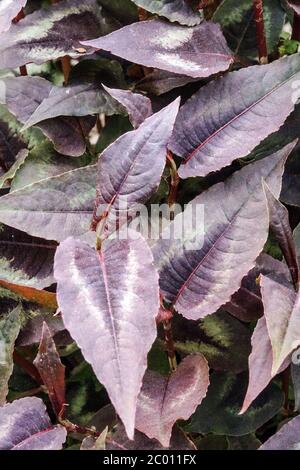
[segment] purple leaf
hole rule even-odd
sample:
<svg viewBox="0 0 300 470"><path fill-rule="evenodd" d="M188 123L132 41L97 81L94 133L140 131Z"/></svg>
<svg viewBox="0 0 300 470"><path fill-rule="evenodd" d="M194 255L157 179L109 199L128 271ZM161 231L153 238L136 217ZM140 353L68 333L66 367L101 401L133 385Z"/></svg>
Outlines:
<svg viewBox="0 0 300 470"><path fill-rule="evenodd" d="M285 263L275 259L263 252L256 261L256 265L245 277L242 281L240 289L231 297L230 301L224 307L230 314L245 322L249 322L257 320L263 315L263 304L261 298L260 288L257 282L260 274L268 275L276 272L283 275L289 280L289 271Z"/></svg>
<svg viewBox="0 0 300 470"><path fill-rule="evenodd" d="M29 236L25 233L4 225L0 224L0 279L10 283L32 287L39 289L49 286L54 283L53 270L53 266L54 256L57 244L54 242L47 241Z"/></svg>
<svg viewBox="0 0 300 470"><path fill-rule="evenodd" d="M52 88L52 83L40 77L25 76L23 77L13 77L5 78L0 81L0 85L5 91L5 95L1 97L1 101L7 108L23 125L39 107L43 101L47 99ZM79 118L71 116L58 116L53 119L49 119L38 123L37 125L41 130L53 143L57 151L65 155L75 156L79 156L83 154L86 148L86 143L85 138L88 134L95 123L95 119L91 116L83 118Z"/></svg>
<svg viewBox="0 0 300 470"><path fill-rule="evenodd" d="M175 372L166 377L154 372L148 371L145 375L141 392L138 399L136 418L136 428L148 436L157 440L165 447L169 446L173 425L179 419L187 420L193 413L205 396L209 385L209 368L206 359L200 354L187 356L180 364Z"/></svg>
<svg viewBox="0 0 300 470"><path fill-rule="evenodd" d="M28 0L5 0L0 2L0 35L4 32L8 31L11 26L12 21L26 4Z"/></svg>
<svg viewBox="0 0 300 470"><path fill-rule="evenodd" d="M298 287L299 277L299 269L296 251L296 248L291 227L289 221L289 215L288 211L272 193L266 184L264 182L264 190L265 190L270 218L270 227L279 244L287 264L289 268L294 285Z"/></svg>
<svg viewBox="0 0 300 470"><path fill-rule="evenodd" d="M15 401L0 408L0 450L60 450L66 438L66 429L59 425L53 426L51 423L44 404L41 399L34 397L27 397Z"/></svg>
<svg viewBox="0 0 300 470"><path fill-rule="evenodd" d="M115 451L119 450L164 450L160 443L156 440L147 438L144 434L138 431L135 432L135 437L134 441L128 439L124 427L121 425L119 425L116 432L113 436L113 439L107 443L106 449ZM195 446L191 440L187 438L184 432L176 426L174 426L171 439L170 444L169 450L185 450L192 451L196 450Z"/></svg>
<svg viewBox="0 0 300 470"><path fill-rule="evenodd" d="M272 346L273 354L272 375L274 376L280 369L282 365L287 358L300 344L300 305L299 294L295 292L292 285L280 278L275 280L262 275L261 278L261 289L266 321L269 334Z"/></svg>
<svg viewBox="0 0 300 470"><path fill-rule="evenodd" d="M11 123L5 119L6 120L0 118L0 173L1 179L5 182L6 177L8 171L16 165L19 159L22 159L22 156L26 150L26 145Z"/></svg>
<svg viewBox="0 0 300 470"><path fill-rule="evenodd" d="M110 115L121 112L123 108L108 93L103 90L102 86L88 83L77 84L66 87L59 87L53 86L48 95L35 110L26 122L23 129L26 129L42 121L61 116L86 116L92 114L104 113Z"/></svg>
<svg viewBox="0 0 300 470"><path fill-rule="evenodd" d="M184 159L184 163L179 169L179 175L183 178L194 176L204 176L211 172L218 170L230 164L233 160L247 156L265 137L278 130L292 111L297 101L295 90L292 85L300 78L300 56L296 54L263 66L253 66L229 74L202 87L181 109L177 118L172 139L169 146L170 150Z"/></svg>
<svg viewBox="0 0 300 470"><path fill-rule="evenodd" d="M233 61L233 57L219 26L210 22L204 22L198 26L191 28L170 24L160 20L151 20L132 24L101 38L80 42L85 46L108 51L115 55L135 63L197 78L204 78L221 71L227 70Z"/></svg>
<svg viewBox="0 0 300 470"><path fill-rule="evenodd" d="M33 363L36 367L47 389L52 406L57 416L59 416L63 409L65 404L65 368L62 364L50 331L46 322L43 322L42 334L37 355Z"/></svg>
<svg viewBox="0 0 300 470"><path fill-rule="evenodd" d="M70 236L79 236L89 232L92 216L96 189L96 166L92 165L67 172L60 175L44 179L8 194L0 198L0 221L8 225L28 233L33 236L38 236L50 240L62 241Z"/></svg>
<svg viewBox="0 0 300 470"><path fill-rule="evenodd" d="M251 342L252 344L252 351L249 357L249 382L247 391L240 414L244 414L252 403L268 385L273 377L272 372L272 364L273 358L271 342L269 336L265 317L258 320L256 327L253 333ZM288 361L286 361L278 372L283 371L288 365Z"/></svg>
<svg viewBox="0 0 300 470"><path fill-rule="evenodd" d="M300 431L300 416L296 416L296 417L292 419L286 424L274 435L267 440L258 450L300 450L300 437L299 439Z"/></svg>
<svg viewBox="0 0 300 470"><path fill-rule="evenodd" d="M98 167L98 196L97 200L100 211L99 216L106 217L105 231L109 235L116 227L116 223L122 224L127 221L127 217L134 215L141 204L146 202L158 187L166 161L166 148L172 132L179 105L178 99L168 106L147 119L137 130L124 134L104 151L99 160Z"/></svg>
<svg viewBox="0 0 300 470"><path fill-rule="evenodd" d="M198 80L184 75L180 75L160 70L155 69L149 73L136 84L136 89L159 96L172 90L175 88L181 87L187 84Z"/></svg>
<svg viewBox="0 0 300 470"><path fill-rule="evenodd" d="M58 284L57 294L65 325L80 348L86 360L91 364L98 379L106 388L111 400L124 424L129 438L133 438L137 398L142 384L142 380L147 364L147 354L156 336L155 318L159 308L158 276L153 264L152 254L142 237L135 232L128 231L129 238L125 240L105 240L102 252L97 252L86 244L71 238L62 243L58 249L55 260L55 274ZM147 291L143 288L147 284Z"/></svg>
<svg viewBox="0 0 300 470"><path fill-rule="evenodd" d="M80 41L107 34L118 27L118 23L110 18L98 4L95 0L66 0L61 2L53 8L38 10L27 16L21 21L10 28L8 32L1 34L0 57L0 69L15 68L31 62L39 64L67 55L77 59L85 53L92 53L92 48L84 49L80 45Z"/></svg>
<svg viewBox="0 0 300 470"><path fill-rule="evenodd" d="M223 183L216 184L189 203L183 213L176 216L174 221L153 248L154 257L160 273L160 287L167 300L172 303L177 311L187 318L196 320L214 312L229 300L233 293L237 291L244 276L253 268L256 259L262 250L267 239L269 226L269 220L262 183L263 177L275 194L279 196L284 163L295 144L290 144L276 154L250 165L235 173ZM201 213L197 220L197 211ZM177 236L183 231L183 236ZM189 226L189 230L183 228Z"/></svg>
<svg viewBox="0 0 300 470"><path fill-rule="evenodd" d="M107 87L103 85L104 90L108 93L126 109L128 113L130 121L134 128L138 128L146 119L152 115L152 107L151 100L145 96L141 95L142 94L133 93L129 90L114 89Z"/></svg>
<svg viewBox="0 0 300 470"><path fill-rule="evenodd" d="M194 26L200 23L203 18L202 11L194 11L191 7L186 0L132 0L136 5L152 13L166 18L172 22L177 22L183 25Z"/></svg>

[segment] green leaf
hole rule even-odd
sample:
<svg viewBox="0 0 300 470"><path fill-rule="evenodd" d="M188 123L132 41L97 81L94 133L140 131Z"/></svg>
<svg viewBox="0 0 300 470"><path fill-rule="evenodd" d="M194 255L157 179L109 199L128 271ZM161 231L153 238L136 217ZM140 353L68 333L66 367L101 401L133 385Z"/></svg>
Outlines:
<svg viewBox="0 0 300 470"><path fill-rule="evenodd" d="M283 394L275 384L268 386L261 395L257 398L243 415L239 414L247 386L247 372L237 375L216 372L212 374L210 387L207 395L192 417L190 423L184 428L189 432L195 432L204 434L213 433L218 435L241 436L254 432L265 423L278 413L283 403Z"/></svg>
<svg viewBox="0 0 300 470"><path fill-rule="evenodd" d="M254 17L253 0L239 0L238 5L236 0L223 0L213 16L213 21L220 23L229 45L237 55L244 55L253 58L257 57L256 30ZM283 27L285 15L284 9L282 8L280 0L264 0L263 4L264 14L265 30L268 53L271 54L275 49L279 41L280 35Z"/></svg>
<svg viewBox="0 0 300 470"><path fill-rule="evenodd" d="M3 405L5 403L8 392L8 382L13 370L13 353L15 341L19 333L20 329L20 317L21 307L17 305L17 307L7 314L1 316L0 321L0 405Z"/></svg>

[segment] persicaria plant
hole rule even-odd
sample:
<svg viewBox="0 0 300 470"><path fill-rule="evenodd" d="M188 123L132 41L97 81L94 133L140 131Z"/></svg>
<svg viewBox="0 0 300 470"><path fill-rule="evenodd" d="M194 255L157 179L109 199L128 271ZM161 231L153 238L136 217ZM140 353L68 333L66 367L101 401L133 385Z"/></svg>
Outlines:
<svg viewBox="0 0 300 470"><path fill-rule="evenodd" d="M0 374L0 450L81 449L85 450L180 449L295 449L300 447L300 300L299 296L300 214L299 146L300 92L300 2L275 0L61 0L0 0Z"/></svg>

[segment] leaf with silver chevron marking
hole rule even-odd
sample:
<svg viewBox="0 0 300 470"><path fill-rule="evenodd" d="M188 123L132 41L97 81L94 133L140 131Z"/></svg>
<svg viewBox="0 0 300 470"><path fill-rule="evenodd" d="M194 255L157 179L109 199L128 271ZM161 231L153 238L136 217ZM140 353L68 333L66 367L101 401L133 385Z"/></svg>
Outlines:
<svg viewBox="0 0 300 470"><path fill-rule="evenodd" d="M40 398L32 397L26 397L15 401L0 408L0 450L60 450L66 439L67 433L64 427L60 425L53 426L46 411L46 407Z"/></svg>
<svg viewBox="0 0 300 470"><path fill-rule="evenodd" d="M64 0L54 7L41 9L27 16L20 22L11 26L9 30L1 35L0 56L0 69L15 68L31 62L39 64L67 55L76 58L82 56L84 52L91 53L92 48L85 48L83 53L80 41L89 39L109 33L118 27L119 23L110 18L98 4L96 0Z"/></svg>
<svg viewBox="0 0 300 470"><path fill-rule="evenodd" d="M163 232L162 237L153 247L154 258L160 273L160 287L167 301L171 302L179 313L187 318L196 320L214 312L221 306L230 300L230 298L238 289L244 276L253 268L256 259L262 250L267 239L269 228L269 220L265 196L262 184L263 177L276 196L280 193L283 169L286 158L294 147L294 142L273 155L248 166L235 173L224 182L216 184L189 203L183 213L177 215L174 221L167 229L171 236Z"/></svg>
<svg viewBox="0 0 300 470"><path fill-rule="evenodd" d="M1 353L0 370L0 407L5 403L8 392L8 382L13 370L13 354L15 343L21 327L21 320L20 315L22 307L18 306L10 312L6 314L1 313L0 322L0 349Z"/></svg>
<svg viewBox="0 0 300 470"><path fill-rule="evenodd" d="M273 278L262 275L260 279L261 290L267 327L272 347L273 354L272 375L275 375L281 369L282 365L287 358L300 344L300 300L299 293L295 292L293 285L276 277Z"/></svg>
<svg viewBox="0 0 300 470"><path fill-rule="evenodd" d="M203 14L199 11L194 11L190 5L184 0L132 0L136 5L152 13L166 18L172 22L177 22L183 25L191 26L195 26L201 22L203 18Z"/></svg>
<svg viewBox="0 0 300 470"><path fill-rule="evenodd" d="M11 28L12 21L26 4L28 0L2 0L0 3L0 32L1 34L9 30L10 26Z"/></svg>
<svg viewBox="0 0 300 470"><path fill-rule="evenodd" d="M98 169L98 181L97 185L98 191L97 203L100 210L96 215L106 217L104 231L104 235L110 234L119 226L125 223L131 216L135 215L140 205L148 201L151 196L157 189L166 163L167 145L172 133L179 106L179 99L177 99L162 110L146 119L139 128L123 135L107 148L99 158Z"/></svg>
<svg viewBox="0 0 300 470"><path fill-rule="evenodd" d="M25 232L33 236L42 237L48 240L62 241L70 236L81 236L89 231L93 213L94 201L96 193L96 166L92 165L63 173L57 176L47 178L14 191L0 198L0 222Z"/></svg>
<svg viewBox="0 0 300 470"><path fill-rule="evenodd" d="M184 104L179 113L175 124L174 131L169 147L171 151L183 158L184 162L179 169L179 175L183 178L194 176L204 176L231 164L235 159L247 156L261 141L281 127L294 108L298 97L293 85L300 77L300 54L295 55L281 59L265 66L253 66L229 74L204 86Z"/></svg>
<svg viewBox="0 0 300 470"><path fill-rule="evenodd" d="M85 243L72 238L67 239L58 248L55 259L55 275L58 285L57 293L59 306L63 314L64 324L80 348L85 359L91 364L98 379L106 388L112 403L125 426L129 438L133 439L137 399L147 365L147 355L156 337L156 328L155 319L159 309L159 298L158 275L154 267L151 251L142 237L135 232L129 230L127 239L104 240L102 251L98 252Z"/></svg>
<svg viewBox="0 0 300 470"><path fill-rule="evenodd" d="M151 438L158 440L164 447L168 447L170 442L173 426L178 419L187 420L192 414L205 396L209 385L209 368L206 360L202 354L187 356L179 365L175 372L166 377L151 371L146 372L143 382L143 385L138 399L136 417L136 428Z"/></svg>
<svg viewBox="0 0 300 470"><path fill-rule="evenodd" d="M227 70L233 61L233 57L219 26L211 22L205 22L193 28L189 28L165 22L161 20L151 20L132 24L103 37L88 41L80 41L85 46L108 51L115 55L135 63L197 78L203 78L219 72Z"/></svg>
<svg viewBox="0 0 300 470"><path fill-rule="evenodd" d="M146 119L152 115L152 105L151 100L147 97L137 93L134 93L129 90L114 89L107 87L103 85L104 90L108 93L126 109L128 113L131 122L134 128L138 128Z"/></svg>

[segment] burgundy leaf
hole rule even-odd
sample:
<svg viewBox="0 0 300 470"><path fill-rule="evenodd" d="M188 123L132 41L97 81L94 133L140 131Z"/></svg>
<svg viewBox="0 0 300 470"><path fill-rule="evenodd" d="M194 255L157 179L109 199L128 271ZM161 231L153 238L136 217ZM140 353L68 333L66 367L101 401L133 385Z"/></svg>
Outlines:
<svg viewBox="0 0 300 470"><path fill-rule="evenodd" d="M204 176L223 167L228 165L237 158L245 157L266 137L280 128L295 106L297 99L293 85L300 77L300 58L298 54L275 61L269 65L248 67L211 82L200 90L190 99L184 105L179 112L170 146L170 150L184 159L184 163L179 169L179 175L183 178L194 176Z"/></svg>
<svg viewBox="0 0 300 470"><path fill-rule="evenodd" d="M193 77L207 77L215 73L228 69L233 60L232 54L218 25L210 22L205 22L193 28L188 28L165 22L161 20L151 20L132 24L101 38L80 42L85 46L108 51L113 54L135 63Z"/></svg>
<svg viewBox="0 0 300 470"><path fill-rule="evenodd" d="M0 33L2 33L8 31L11 26L12 21L26 4L28 0L2 0L0 3Z"/></svg>
<svg viewBox="0 0 300 470"><path fill-rule="evenodd" d="M300 431L300 416L296 416L296 417L292 419L286 424L274 435L269 438L258 450L300 450L300 437L299 439Z"/></svg>
<svg viewBox="0 0 300 470"><path fill-rule="evenodd" d="M159 96L172 90L175 88L181 87L187 84L198 80L193 78L183 75L176 74L161 70L155 69L149 73L139 81L136 85L136 89Z"/></svg>
<svg viewBox="0 0 300 470"><path fill-rule="evenodd" d="M275 195L279 196L284 162L295 144L290 144L276 154L250 165L235 173L223 183L216 184L189 203L184 212L176 216L174 221L153 248L154 257L160 272L160 283L161 289L167 300L172 303L177 311L187 318L196 320L214 312L225 303L229 301L233 293L237 291L243 278L252 268L267 239L269 226L269 220L261 178L265 178ZM183 230L183 236L178 236L184 227L189 227L189 230ZM202 217L196 218L200 208Z"/></svg>
<svg viewBox="0 0 300 470"><path fill-rule="evenodd" d="M45 321L43 324L42 334L37 355L33 363L39 372L45 386L46 386L52 406L57 416L59 416L63 409L65 404L65 368L62 364L50 331Z"/></svg>
<svg viewBox="0 0 300 470"><path fill-rule="evenodd" d="M1 34L0 57L0 69L13 68L32 62L39 64L67 55L75 58L80 57L84 53L91 53L93 49L81 48L80 41L107 34L118 27L118 22L110 18L98 4L96 0L63 0L53 8L42 8L27 16L21 21L14 25L5 33Z"/></svg>
<svg viewBox="0 0 300 470"><path fill-rule="evenodd" d="M108 93L125 108L128 113L131 122L134 128L138 128L146 119L152 115L152 107L151 100L145 96L141 95L142 94L133 93L129 90L114 89L107 87L103 85L104 90Z"/></svg>
<svg viewBox="0 0 300 470"><path fill-rule="evenodd" d="M53 426L51 423L44 404L41 399L34 397L27 397L15 401L0 408L0 450L60 450L66 438L66 429L59 425Z"/></svg>
<svg viewBox="0 0 300 470"><path fill-rule="evenodd" d="M209 368L206 359L201 354L187 356L180 364L175 372L166 377L149 370L145 375L141 392L138 399L136 418L136 428L145 434L150 438L155 438L165 447L169 446L173 425L179 419L187 420L193 413L206 395L209 383Z"/></svg>
<svg viewBox="0 0 300 470"><path fill-rule="evenodd" d="M272 193L266 184L264 182L264 187L267 199L270 218L270 227L279 244L290 271L293 282L295 286L298 286L299 278L299 269L296 251L296 248L291 227L290 227L288 211Z"/></svg>
<svg viewBox="0 0 300 470"><path fill-rule="evenodd" d="M277 374L287 357L300 345L300 302L299 293L296 293L292 285L287 283L284 279L280 278L275 280L262 275L261 278L261 289L266 321L269 334L272 346L273 354L272 375Z"/></svg>
<svg viewBox="0 0 300 470"><path fill-rule="evenodd" d="M166 148L172 132L179 105L178 99L165 108L147 119L137 130L125 134L106 149L100 157L98 165L98 194L99 216L106 217L105 231L109 234L116 228L116 223L120 225L127 221L127 217L134 216L140 204L147 202L150 197L157 189L166 163Z"/></svg>
<svg viewBox="0 0 300 470"><path fill-rule="evenodd" d="M252 344L252 351L249 357L249 382L247 391L240 414L244 414L252 403L267 386L273 377L272 370L272 364L273 358L271 341L270 340L265 317L258 320L256 327L253 333L251 342ZM288 365L289 361L287 359L278 372L283 371Z"/></svg>
<svg viewBox="0 0 300 470"><path fill-rule="evenodd" d="M154 266L151 252L144 240L136 232L128 231L129 238L125 240L106 240L103 245L103 250L99 253L86 244L71 238L62 243L58 249L55 260L55 274L58 284L57 294L65 325L80 348L86 360L91 364L98 379L106 388L111 400L124 424L129 438L133 438L137 398L142 384L142 380L147 364L147 354L156 336L156 327L155 320L159 307L158 277ZM147 291L143 288L147 284Z"/></svg>

